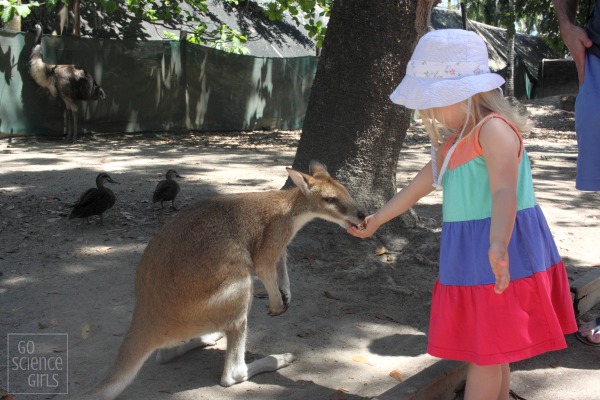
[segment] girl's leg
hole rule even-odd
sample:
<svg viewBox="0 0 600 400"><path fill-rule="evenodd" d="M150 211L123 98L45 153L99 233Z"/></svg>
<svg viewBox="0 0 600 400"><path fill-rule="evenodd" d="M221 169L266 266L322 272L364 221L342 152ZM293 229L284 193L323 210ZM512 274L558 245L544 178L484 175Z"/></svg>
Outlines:
<svg viewBox="0 0 600 400"><path fill-rule="evenodd" d="M471 363L468 368L464 400L488 400L492 399L503 400L507 400L510 387L510 372L508 364L502 364L486 366L481 366Z"/></svg>
<svg viewBox="0 0 600 400"><path fill-rule="evenodd" d="M498 400L505 400L509 398L510 386L510 367L508 363L504 364L500 365L502 372L502 383L500 393Z"/></svg>

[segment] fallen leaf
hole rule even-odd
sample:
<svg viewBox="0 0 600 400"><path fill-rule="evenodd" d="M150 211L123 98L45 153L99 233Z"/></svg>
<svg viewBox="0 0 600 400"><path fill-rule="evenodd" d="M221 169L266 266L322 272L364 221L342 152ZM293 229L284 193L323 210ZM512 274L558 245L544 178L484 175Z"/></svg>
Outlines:
<svg viewBox="0 0 600 400"><path fill-rule="evenodd" d="M373 364L365 358L361 356L354 356L352 359L353 361L362 363L367 364L372 366Z"/></svg>
<svg viewBox="0 0 600 400"><path fill-rule="evenodd" d="M360 307L356 306L350 306L352 307L347 307L342 310L344 314L356 314L362 311L362 310Z"/></svg>
<svg viewBox="0 0 600 400"><path fill-rule="evenodd" d="M380 256L385 254L389 251L384 247L382 247L375 251L374 255L376 256Z"/></svg>
<svg viewBox="0 0 600 400"><path fill-rule="evenodd" d="M304 332L297 334L297 336L302 338L310 336L311 333L307 331L305 332Z"/></svg>
<svg viewBox="0 0 600 400"><path fill-rule="evenodd" d="M340 299L331 294L329 291L325 291L324 294L327 298L335 300L340 300Z"/></svg>
<svg viewBox="0 0 600 400"><path fill-rule="evenodd" d="M123 211L121 211L120 214L124 216L127 220L135 220L135 218L131 213Z"/></svg>
<svg viewBox="0 0 600 400"><path fill-rule="evenodd" d="M84 340L90 337L91 331L91 326L87 323L83 325L81 331L81 336Z"/></svg>
<svg viewBox="0 0 600 400"><path fill-rule="evenodd" d="M390 317L382 313L377 313L373 315L378 319L383 320L384 320L397 323L399 322Z"/></svg>
<svg viewBox="0 0 600 400"><path fill-rule="evenodd" d="M403 377L404 379L402 372L398 371L400 370L394 369L396 370L392 370L389 374L389 376L393 377L395 379L400 382L403 381Z"/></svg>
<svg viewBox="0 0 600 400"><path fill-rule="evenodd" d="M304 256L300 258L303 260L307 260L307 261L311 267L314 263L316 259L314 256L310 255L311 256Z"/></svg>
<svg viewBox="0 0 600 400"><path fill-rule="evenodd" d="M49 324L54 327L58 325L58 320L56 318L52 318L49 320Z"/></svg>
<svg viewBox="0 0 600 400"><path fill-rule="evenodd" d="M346 389L344 388L340 388L337 390L331 395L330 400L344 400L348 399L348 397L347 393L349 393L350 392Z"/></svg>

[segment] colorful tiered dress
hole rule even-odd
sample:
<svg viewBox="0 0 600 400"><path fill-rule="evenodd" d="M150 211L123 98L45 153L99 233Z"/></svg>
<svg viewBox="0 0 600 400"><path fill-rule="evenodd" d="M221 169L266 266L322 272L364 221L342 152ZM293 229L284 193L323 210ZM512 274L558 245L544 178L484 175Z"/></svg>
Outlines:
<svg viewBox="0 0 600 400"><path fill-rule="evenodd" d="M562 349L567 346L563 335L577 330L566 271L557 250L547 223L534 195L529 159L523 145L519 132L513 127L521 143L517 191L517 216L508 248L509 254L510 285L501 295L493 291L495 280L488 257L492 202L487 168L479 141L481 122L456 148L443 179L443 220L439 275L433 291L429 336L428 353L439 358L469 361L479 365L488 365L514 362L549 351ZM507 122L503 117L493 113L485 119L500 118ZM444 149L445 155L452 143L449 139Z"/></svg>

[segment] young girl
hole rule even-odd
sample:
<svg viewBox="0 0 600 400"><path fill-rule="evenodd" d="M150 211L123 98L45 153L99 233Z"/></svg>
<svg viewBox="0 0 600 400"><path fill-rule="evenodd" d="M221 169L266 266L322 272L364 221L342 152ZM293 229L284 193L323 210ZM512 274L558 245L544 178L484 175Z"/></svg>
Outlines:
<svg viewBox="0 0 600 400"><path fill-rule="evenodd" d="M417 109L432 140L432 159L410 183L360 226L348 229L352 235L363 238L373 235L379 226L404 212L437 187L443 186L443 219L439 275L433 291L427 353L438 357L469 362L465 399L506 400L509 395L509 363L567 346L563 335L577 330L565 268L561 261L548 226L534 195L529 161L520 134L527 130L526 117L516 112L503 97L500 87L505 81L489 70L487 47L477 34L462 30L448 29L429 32L421 38L408 65L406 76L391 96L392 101L411 109Z"/></svg>

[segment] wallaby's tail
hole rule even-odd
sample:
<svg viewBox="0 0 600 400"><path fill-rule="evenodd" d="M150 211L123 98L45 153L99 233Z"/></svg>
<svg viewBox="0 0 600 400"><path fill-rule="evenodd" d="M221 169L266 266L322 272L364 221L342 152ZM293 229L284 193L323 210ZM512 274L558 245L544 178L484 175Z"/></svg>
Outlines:
<svg viewBox="0 0 600 400"><path fill-rule="evenodd" d="M111 400L117 397L132 381L146 360L158 346L157 343L148 331L131 326L120 348L115 362L108 375L94 388L83 396L85 399L104 400Z"/></svg>

